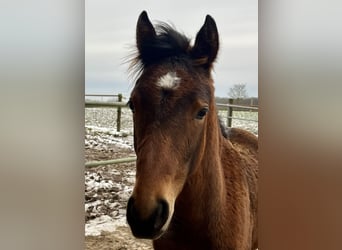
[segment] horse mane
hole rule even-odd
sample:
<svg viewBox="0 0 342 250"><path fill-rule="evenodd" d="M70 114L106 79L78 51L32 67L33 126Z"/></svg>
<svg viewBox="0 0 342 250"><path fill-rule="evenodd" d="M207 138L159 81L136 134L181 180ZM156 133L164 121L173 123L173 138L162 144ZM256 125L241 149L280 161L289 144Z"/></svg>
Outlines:
<svg viewBox="0 0 342 250"><path fill-rule="evenodd" d="M227 139L229 139L230 128L224 125L224 123L220 117L218 117L219 124L220 126L221 134Z"/></svg>
<svg viewBox="0 0 342 250"><path fill-rule="evenodd" d="M155 26L156 36L152 38L140 45L140 50L135 49L128 61L130 62L129 71L134 75L139 75L144 69L150 65L158 63L168 58L190 57L190 51L191 47L190 43L190 39L183 34L179 32L172 26L164 22L158 22Z"/></svg>

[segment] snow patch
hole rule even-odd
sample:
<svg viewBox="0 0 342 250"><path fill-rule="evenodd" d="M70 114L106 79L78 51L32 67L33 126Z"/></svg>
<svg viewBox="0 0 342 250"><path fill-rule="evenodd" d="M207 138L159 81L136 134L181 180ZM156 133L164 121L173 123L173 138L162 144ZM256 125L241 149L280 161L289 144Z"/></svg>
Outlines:
<svg viewBox="0 0 342 250"><path fill-rule="evenodd" d="M113 145L114 145L121 148L128 149L133 149L133 139L128 136L130 132L123 130L119 132L111 128L106 128L94 126L86 125L85 127L86 131L85 142L85 147L87 148L91 148L99 150L103 150L101 149L107 150ZM123 139L127 137L128 137L127 139Z"/></svg>
<svg viewBox="0 0 342 250"><path fill-rule="evenodd" d="M127 225L125 217L122 217L118 219L114 219L107 215L103 215L101 216L96 218L92 220L89 220L85 225L85 235L88 236L98 236L102 234L100 233L104 231L107 232L114 232L118 227Z"/></svg>

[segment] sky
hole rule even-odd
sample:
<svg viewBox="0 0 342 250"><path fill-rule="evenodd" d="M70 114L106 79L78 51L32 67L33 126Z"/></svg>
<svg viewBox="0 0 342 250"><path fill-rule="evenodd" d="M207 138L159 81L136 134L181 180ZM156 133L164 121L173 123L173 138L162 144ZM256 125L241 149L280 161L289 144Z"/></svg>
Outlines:
<svg viewBox="0 0 342 250"><path fill-rule="evenodd" d="M145 9L152 23L159 21L167 22L173 24L176 29L192 39L192 44L197 33L204 23L205 17L208 13L215 19L219 32L220 48L214 68L213 76L215 84L215 96L228 97L229 90L234 84L245 83L249 97L258 97L258 2L254 0L213 0L209 1L197 0L169 0L165 1L155 0L128 0L124 1L110 0L86 0L85 9L85 94L114 94L121 93L127 97L135 84L128 74L128 64L124 61L133 51L135 44L135 34L136 24L139 14Z"/></svg>

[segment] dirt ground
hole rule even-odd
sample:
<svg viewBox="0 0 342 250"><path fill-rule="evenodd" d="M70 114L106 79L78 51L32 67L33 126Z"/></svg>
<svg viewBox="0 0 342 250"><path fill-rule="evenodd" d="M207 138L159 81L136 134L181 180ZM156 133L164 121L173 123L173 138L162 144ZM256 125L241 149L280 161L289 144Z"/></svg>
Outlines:
<svg viewBox="0 0 342 250"><path fill-rule="evenodd" d="M124 163L126 164L107 165L90 168L85 169L85 177L86 181L85 190L85 221L86 223L101 216L108 216L112 218L114 222L118 220L124 221L126 205L134 183L135 163ZM95 236L91 235L85 236L85 250L148 250L153 249L150 240L139 240L133 237L127 224L123 223L116 227L113 232L102 231L100 235ZM130 148L124 149L113 145L106 149L90 147L86 147L85 151L86 161L97 160L105 160L133 156L134 152ZM91 187L89 183L93 183Z"/></svg>
<svg viewBox="0 0 342 250"><path fill-rule="evenodd" d="M151 241L147 240L139 240L134 238L131 233L129 227L118 227L115 231L110 233L106 231L99 236L85 236L85 249L88 250L96 250L94 249L101 250L148 250L152 249Z"/></svg>

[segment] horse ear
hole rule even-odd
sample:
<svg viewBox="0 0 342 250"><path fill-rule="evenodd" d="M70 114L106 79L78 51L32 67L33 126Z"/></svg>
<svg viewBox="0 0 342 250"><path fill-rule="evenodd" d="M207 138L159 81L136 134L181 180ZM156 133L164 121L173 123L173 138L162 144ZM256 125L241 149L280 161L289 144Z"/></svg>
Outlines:
<svg viewBox="0 0 342 250"><path fill-rule="evenodd" d="M154 28L152 24L149 19L146 11L143 11L140 15L138 19L136 30L136 38L137 48L141 54L144 46L143 45L154 39L156 37L156 33Z"/></svg>
<svg viewBox="0 0 342 250"><path fill-rule="evenodd" d="M196 35L195 44L191 51L192 58L193 58L196 64L201 65L205 67L210 68L212 64L216 58L218 52L219 46L219 40L217 27L215 22L213 18L209 15L207 15L204 24Z"/></svg>

